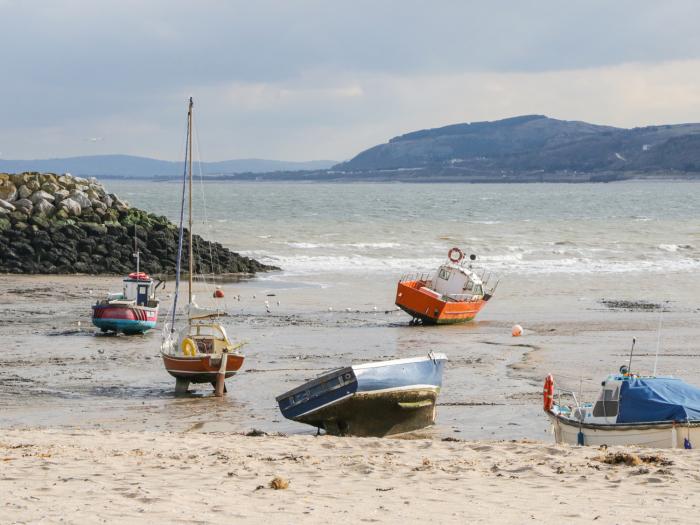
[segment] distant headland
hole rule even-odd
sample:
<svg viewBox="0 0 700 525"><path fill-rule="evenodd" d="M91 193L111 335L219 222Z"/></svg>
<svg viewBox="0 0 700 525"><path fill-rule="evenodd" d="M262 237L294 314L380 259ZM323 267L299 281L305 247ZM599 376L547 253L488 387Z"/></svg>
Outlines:
<svg viewBox="0 0 700 525"><path fill-rule="evenodd" d="M406 133L363 151L346 162L316 161L292 163L254 159L203 163L204 179L243 181L274 181L341 182L362 181L436 182L605 182L633 179L700 179L700 123L649 126L629 129L549 118L543 115L526 115L501 120L456 124ZM166 180L181 176L181 163L120 155L29 161L0 161L0 171L42 170L67 171L84 176L91 176Z"/></svg>

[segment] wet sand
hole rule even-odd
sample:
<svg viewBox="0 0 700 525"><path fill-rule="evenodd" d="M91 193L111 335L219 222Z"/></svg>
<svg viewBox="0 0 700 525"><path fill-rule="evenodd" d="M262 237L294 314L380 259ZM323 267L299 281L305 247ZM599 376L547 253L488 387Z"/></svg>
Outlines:
<svg viewBox="0 0 700 525"><path fill-rule="evenodd" d="M449 356L439 403L437 424L424 435L470 439L552 439L540 403L542 378L551 371L560 385L594 396L601 379L627 361L632 336L638 338L632 367L643 373L653 371L660 316L663 324L658 373L679 375L691 383L700 384L699 349L696 343L698 313L693 303L699 289L691 273L665 276L674 283L672 294L663 295L658 277L613 274L509 276L476 321L462 326L408 327L408 316L393 307L394 280L378 281L371 275L340 279L328 274L324 280L286 277L279 274L223 286L227 297L220 305L233 314L227 321L230 338L248 342L243 370L228 383L230 394L223 400L212 397L210 385L201 385L191 397L174 397L174 380L165 373L158 353L160 328L142 336L102 336L90 323L90 304L109 290L119 289L119 277L92 277L0 276L0 335L4 347L0 361L0 427L66 427L184 431L194 426L200 431L246 431L256 427L269 432L313 433L315 429L284 420L276 407L275 396L326 370L352 363L426 354L431 349ZM663 305L664 312L617 308L603 300L645 301ZM213 303L210 287L196 286L201 305ZM161 323L169 306L172 282L162 295ZM513 339L509 330L516 321L525 327L525 336Z"/></svg>

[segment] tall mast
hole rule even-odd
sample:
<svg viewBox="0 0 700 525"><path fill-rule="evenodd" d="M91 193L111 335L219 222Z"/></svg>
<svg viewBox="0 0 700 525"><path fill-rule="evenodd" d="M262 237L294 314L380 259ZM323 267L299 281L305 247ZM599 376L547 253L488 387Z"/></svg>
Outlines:
<svg viewBox="0 0 700 525"><path fill-rule="evenodd" d="M188 159L189 185L189 284L188 288L189 296L189 304L192 304L193 300L192 290L193 284L193 274L194 270L193 257L193 241L192 224L193 220L192 215L192 122L193 100L191 96L189 101L188 122L189 133L188 138L188 148L189 152Z"/></svg>

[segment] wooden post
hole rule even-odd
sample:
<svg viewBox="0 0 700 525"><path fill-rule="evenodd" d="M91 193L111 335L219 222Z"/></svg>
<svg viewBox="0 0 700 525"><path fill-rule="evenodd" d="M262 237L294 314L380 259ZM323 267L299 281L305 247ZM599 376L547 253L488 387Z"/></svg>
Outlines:
<svg viewBox="0 0 700 525"><path fill-rule="evenodd" d="M215 390L215 397L222 397L224 393L225 389L225 380L227 364L227 359L228 353L224 351L222 354L221 359L220 367L217 376Z"/></svg>

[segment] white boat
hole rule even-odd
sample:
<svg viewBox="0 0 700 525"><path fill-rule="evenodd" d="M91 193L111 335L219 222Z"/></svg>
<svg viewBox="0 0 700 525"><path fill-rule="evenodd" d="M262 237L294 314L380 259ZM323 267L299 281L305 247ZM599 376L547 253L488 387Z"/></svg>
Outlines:
<svg viewBox="0 0 700 525"><path fill-rule="evenodd" d="M632 445L659 448L693 448L700 445L700 389L673 377L641 376L629 373L628 368L623 366L618 374L609 375L602 383L601 391L595 403L580 403L572 391L560 390L556 401L553 375L547 376L544 387L544 410L551 422L555 441L560 444L597 446ZM565 405L562 401L563 396L571 396L573 404Z"/></svg>

